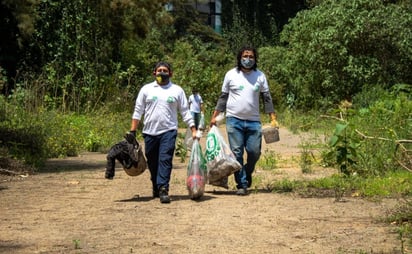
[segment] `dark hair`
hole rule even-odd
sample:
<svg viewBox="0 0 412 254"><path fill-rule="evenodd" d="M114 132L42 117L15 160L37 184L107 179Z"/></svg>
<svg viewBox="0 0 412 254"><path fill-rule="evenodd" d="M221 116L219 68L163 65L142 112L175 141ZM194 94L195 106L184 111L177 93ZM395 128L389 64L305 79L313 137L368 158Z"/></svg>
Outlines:
<svg viewBox="0 0 412 254"><path fill-rule="evenodd" d="M172 72L172 69L170 64L166 62L162 61L160 61L156 63L154 68L153 71L155 72L158 68L162 66L166 67L169 71L170 72Z"/></svg>
<svg viewBox="0 0 412 254"><path fill-rule="evenodd" d="M254 53L255 59L255 63L252 68L254 70L258 69L257 68L258 59L258 55L256 49L254 47L250 46L244 46L238 51L237 58L237 70L239 70L240 71L242 66L241 64L241 60L243 52L246 51L252 51Z"/></svg>

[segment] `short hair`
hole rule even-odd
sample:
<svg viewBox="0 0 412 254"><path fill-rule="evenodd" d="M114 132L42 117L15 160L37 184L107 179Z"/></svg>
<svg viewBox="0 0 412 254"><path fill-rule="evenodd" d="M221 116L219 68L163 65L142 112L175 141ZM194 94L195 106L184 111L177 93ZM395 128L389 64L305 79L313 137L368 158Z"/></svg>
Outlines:
<svg viewBox="0 0 412 254"><path fill-rule="evenodd" d="M172 69L170 64L164 61L160 61L156 63L154 68L153 70L155 73L157 69L162 66L166 67L169 71L170 72L172 72Z"/></svg>
<svg viewBox="0 0 412 254"><path fill-rule="evenodd" d="M237 70L239 70L240 71L242 66L241 64L241 60L243 52L246 51L252 51L254 53L255 59L255 63L252 68L254 70L258 69L257 68L258 58L257 50L254 47L247 45L245 46L244 46L238 51L237 58Z"/></svg>

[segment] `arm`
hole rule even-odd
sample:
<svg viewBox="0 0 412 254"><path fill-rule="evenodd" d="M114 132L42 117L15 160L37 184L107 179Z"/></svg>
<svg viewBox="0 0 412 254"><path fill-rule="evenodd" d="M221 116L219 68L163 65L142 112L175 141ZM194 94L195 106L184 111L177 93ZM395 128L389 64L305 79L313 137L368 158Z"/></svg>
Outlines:
<svg viewBox="0 0 412 254"><path fill-rule="evenodd" d="M131 134L133 131L134 133L135 134L140 121L141 120L136 119L132 119L131 124L130 130Z"/></svg>
<svg viewBox="0 0 412 254"><path fill-rule="evenodd" d="M201 114L202 113L204 113L204 110L203 101L200 105Z"/></svg>
<svg viewBox="0 0 412 254"><path fill-rule="evenodd" d="M277 121L277 116L274 110L273 104L271 96L269 92L262 92L261 95L263 99L265 113L269 114L269 116L271 120L271 126L274 127L279 127L279 125Z"/></svg>
<svg viewBox="0 0 412 254"><path fill-rule="evenodd" d="M210 126L216 125L216 118L221 112L225 112L226 110L226 105L228 98L229 94L224 92L223 91L219 98L214 112L213 114L210 122Z"/></svg>

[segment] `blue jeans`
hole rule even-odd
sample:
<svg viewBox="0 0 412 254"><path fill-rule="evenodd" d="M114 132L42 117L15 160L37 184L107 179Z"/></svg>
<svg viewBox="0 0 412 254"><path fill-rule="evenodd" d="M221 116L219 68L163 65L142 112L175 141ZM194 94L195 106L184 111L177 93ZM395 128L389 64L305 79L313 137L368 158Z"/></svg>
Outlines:
<svg viewBox="0 0 412 254"><path fill-rule="evenodd" d="M226 126L228 135L229 145L237 160L242 166L240 170L234 173L237 186L238 189L250 187L252 182L252 174L255 168L255 166L261 154L261 146L262 138L261 123L258 121L251 121L243 120L233 117L227 117L226 122ZM244 164L243 155L245 149L247 154L246 164Z"/></svg>
<svg viewBox="0 0 412 254"><path fill-rule="evenodd" d="M159 135L153 136L145 134L143 135L145 144L145 154L147 161L148 167L150 171L153 190L157 190L162 186L169 190L169 185L170 179L173 163L173 157L175 149L175 145L177 134L177 130L172 130L165 133Z"/></svg>

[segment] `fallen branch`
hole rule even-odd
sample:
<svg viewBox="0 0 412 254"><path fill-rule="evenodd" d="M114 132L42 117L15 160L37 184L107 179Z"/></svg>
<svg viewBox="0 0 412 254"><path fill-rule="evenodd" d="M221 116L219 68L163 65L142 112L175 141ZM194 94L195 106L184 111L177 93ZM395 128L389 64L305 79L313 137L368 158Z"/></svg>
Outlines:
<svg viewBox="0 0 412 254"><path fill-rule="evenodd" d="M14 175L20 175L21 173L16 172L9 170L1 168L0 167L0 172L1 174Z"/></svg>
<svg viewBox="0 0 412 254"><path fill-rule="evenodd" d="M329 118L340 121L345 121L342 117L338 118L340 117L325 115L320 115L321 118Z"/></svg>
<svg viewBox="0 0 412 254"><path fill-rule="evenodd" d="M364 134L357 130L354 131L359 134L362 138L367 139L371 139L394 142L396 144L395 153L395 158L399 165L401 166L408 171L412 173L412 156L410 155L412 151L407 149L403 144L408 143L412 143L412 140L403 140L405 139L399 140L394 140L385 138L368 136ZM396 155L397 151L401 156L400 160Z"/></svg>

